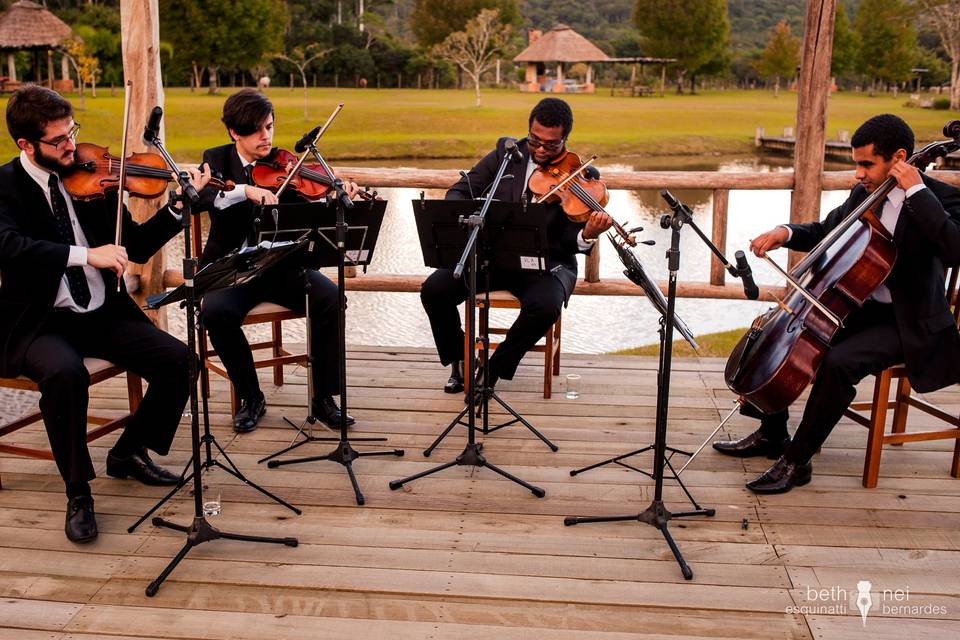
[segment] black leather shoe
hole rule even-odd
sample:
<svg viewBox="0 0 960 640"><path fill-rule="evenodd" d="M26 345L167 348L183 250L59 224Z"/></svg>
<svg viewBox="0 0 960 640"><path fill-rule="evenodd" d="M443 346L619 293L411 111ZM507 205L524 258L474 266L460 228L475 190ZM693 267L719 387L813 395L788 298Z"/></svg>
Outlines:
<svg viewBox="0 0 960 640"><path fill-rule="evenodd" d="M240 433L246 433L254 430L258 424L259 420L266 412L266 404L264 395L261 392L255 400L242 400L240 409L233 419L234 425L234 431Z"/></svg>
<svg viewBox="0 0 960 640"><path fill-rule="evenodd" d="M772 494L789 492L793 487L806 485L810 482L812 475L812 463L800 465L789 461L782 455L769 469L754 480L746 484L747 488L756 493L765 494Z"/></svg>
<svg viewBox="0 0 960 640"><path fill-rule="evenodd" d="M757 430L745 437L734 441L718 441L713 443L713 448L722 454L738 457L745 457L764 456L774 460L780 457L790 442L790 437L780 440L770 440L761 431Z"/></svg>
<svg viewBox="0 0 960 640"><path fill-rule="evenodd" d="M94 540L98 535L98 530L94 510L94 502L91 496L86 495L69 498L66 512L65 525L65 533L67 538L73 542L84 543Z"/></svg>
<svg viewBox="0 0 960 640"><path fill-rule="evenodd" d="M444 393L457 393L464 390L464 384L463 361L454 361L451 365L451 373L449 378L444 387Z"/></svg>
<svg viewBox="0 0 960 640"><path fill-rule="evenodd" d="M324 396L315 400L312 406L312 410L313 416L331 428L336 429L340 427L341 419L341 410L331 396ZM355 424L355 419L347 414L346 421L346 425L349 427Z"/></svg>
<svg viewBox="0 0 960 640"><path fill-rule="evenodd" d="M106 468L107 474L112 477L122 479L130 477L146 485L155 486L170 486L178 484L181 477L155 464L150 458L146 450L142 451L121 459L110 452L107 457Z"/></svg>

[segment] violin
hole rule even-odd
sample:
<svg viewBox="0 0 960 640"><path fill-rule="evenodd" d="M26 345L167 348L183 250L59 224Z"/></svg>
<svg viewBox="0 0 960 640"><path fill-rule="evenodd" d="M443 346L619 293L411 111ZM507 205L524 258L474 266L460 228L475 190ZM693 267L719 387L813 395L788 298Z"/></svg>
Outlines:
<svg viewBox="0 0 960 640"><path fill-rule="evenodd" d="M297 163L298 157L289 151L277 147L268 158L256 162L252 171L252 181L257 186L275 192L280 188L287 179L289 168ZM304 163L290 182L287 188L299 193L305 200L314 201L326 198L333 189L334 180L321 165ZM379 199L378 193L364 190L357 193L360 198L367 200Z"/></svg>
<svg viewBox="0 0 960 640"><path fill-rule="evenodd" d="M70 173L63 178L63 184L72 198L82 201L89 201L103 198L108 193L117 191L120 183L120 158L111 154L109 148L90 143L79 143L76 148L74 165ZM126 157L124 187L130 196L148 199L156 198L163 194L172 178L171 173L163 157L156 153L144 152L132 154ZM207 184L222 191L230 191L235 187L234 182L211 178Z"/></svg>
<svg viewBox="0 0 960 640"><path fill-rule="evenodd" d="M606 212L604 207L609 200L609 193L604 182L597 177L589 177L584 169L595 160L596 156L585 162L574 152L567 150L549 163L538 167L531 176L528 182L528 187L535 196L534 203L559 201L564 211L570 220L577 223L585 223L593 212ZM613 228L629 246L636 246L636 241L633 235L614 220Z"/></svg>

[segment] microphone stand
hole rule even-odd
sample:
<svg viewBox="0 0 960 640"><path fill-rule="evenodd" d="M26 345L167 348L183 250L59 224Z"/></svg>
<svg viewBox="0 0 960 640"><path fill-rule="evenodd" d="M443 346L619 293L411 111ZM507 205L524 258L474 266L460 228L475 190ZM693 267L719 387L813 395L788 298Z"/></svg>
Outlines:
<svg viewBox="0 0 960 640"><path fill-rule="evenodd" d="M489 403L490 393L475 383L470 386L471 392L466 409L468 440L463 452L452 461L389 483L390 490L395 490L412 481L425 477L454 466L465 466L484 467L529 490L538 498L545 497L545 490L533 485L488 462L481 452L483 444L476 441L476 412L472 409L480 402ZM501 163L486 197L478 212L466 218L460 216L460 224L471 231L461 257L453 271L453 277L460 280L469 260L468 293L465 312L471 320L469 330L469 344L477 345L476 324L473 320L476 307L478 261L477 252L477 240L486 220L486 214L507 168L514 159L509 149ZM473 375L476 363L476 348L470 348L468 355L467 375ZM485 358L485 381L489 379L489 358ZM441 440L459 420L459 416L442 435ZM487 420L487 412L485 408L483 413L485 425Z"/></svg>
<svg viewBox="0 0 960 640"><path fill-rule="evenodd" d="M652 447L654 452L654 469L652 474L642 472L655 480L655 493L652 501L645 511L638 514L618 516L584 517L571 516L564 519L564 525L569 526L584 523L624 521L636 520L655 527L660 531L679 565L683 578L691 581L693 573L669 531L668 524L671 519L698 516L715 516L715 509L700 507L680 479L669 458L676 452L666 446L673 336L675 324L675 310L677 279L680 261L680 232L685 223L693 225L688 209L682 206L672 206L674 213L662 216L660 223L662 228L671 230L671 247L666 253L668 262L669 278L667 308L660 321L660 347L658 367L655 441ZM665 505L663 499L664 472L667 467L680 485L693 506L693 510L682 512L671 512ZM618 457L610 460L626 467ZM666 455L669 448L671 452L670 457Z"/></svg>
<svg viewBox="0 0 960 640"><path fill-rule="evenodd" d="M191 458L194 499L194 517L190 526L180 525L157 517L152 520L153 526L168 528L188 534L185 544L155 580L146 587L145 593L149 598L155 595L163 582L186 556L193 547L203 543L218 539L277 544L293 547L298 546L298 539L291 537L282 538L247 535L220 531L207 521L203 512L203 484L201 478L202 469L206 466L201 464L198 394L196 382L198 371L196 321L198 307L193 281L198 260L192 255L191 233L192 205L199 197L186 172L180 170L159 139L154 137L148 142L158 149L168 165L176 174L176 179L181 188L181 195L171 194L171 201L178 201L183 205L180 211L184 238L183 276L186 290L187 330L188 347L193 357L189 358L190 393L192 454ZM249 482L238 473L218 463L214 463L245 482L299 513L296 509ZM207 403L204 398L204 412L206 435L204 439L209 459L212 438L209 434ZM187 482L183 477L186 471L181 474L181 484ZM225 455L222 448L217 444L218 450Z"/></svg>
<svg viewBox="0 0 960 640"><path fill-rule="evenodd" d="M346 311L345 278L346 244L348 227L345 217L346 209L353 208L353 203L344 188L342 180L336 177L316 147L316 142L343 105L341 104L313 140L309 142L305 152L278 191L278 198L309 154L314 157L327 175L332 177L332 188L335 194L334 200L337 213L336 230L336 241L339 254L337 266L338 280L338 335L340 354L338 371L340 387L340 429L339 438L322 438L303 433L307 424L313 425L316 421L312 408L314 397L312 366L312 331L310 323L310 307L308 269L304 269L307 321L308 359L308 410L307 417L294 438L295 442L288 447L262 459L258 462L268 461L267 466L272 469L281 466L323 460L335 462L344 466L355 493L357 505L365 505L365 497L361 491L352 467L353 461L360 457L394 455L399 457L405 454L400 448L389 451L359 452L352 447L347 430L347 399L345 317ZM334 441L339 443L335 449L323 455L281 460L275 458L304 444L319 441L327 442ZM387 441L382 437L369 438L355 438L354 441ZM295 441L302 433L306 436L304 440Z"/></svg>

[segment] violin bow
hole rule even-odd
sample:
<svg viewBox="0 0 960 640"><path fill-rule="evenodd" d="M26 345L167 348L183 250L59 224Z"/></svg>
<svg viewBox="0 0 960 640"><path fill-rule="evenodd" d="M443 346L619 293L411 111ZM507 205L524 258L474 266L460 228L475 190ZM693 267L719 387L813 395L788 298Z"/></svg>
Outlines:
<svg viewBox="0 0 960 640"><path fill-rule="evenodd" d="M310 145L304 150L295 166L290 171L284 181L278 189L276 195L278 200L291 181L299 171L311 149L323 135L332 122L342 109L345 103L339 103L323 125L319 128ZM331 172L329 175L332 181L334 177Z"/></svg>
<svg viewBox="0 0 960 640"><path fill-rule="evenodd" d="M123 129L121 141L118 194L115 235L115 240L114 244L121 245L122 235L123 207L123 198L126 174L126 146L128 134L130 102L133 84L131 80L127 80L125 85L124 96ZM119 274L117 281L117 292L121 290L123 274Z"/></svg>

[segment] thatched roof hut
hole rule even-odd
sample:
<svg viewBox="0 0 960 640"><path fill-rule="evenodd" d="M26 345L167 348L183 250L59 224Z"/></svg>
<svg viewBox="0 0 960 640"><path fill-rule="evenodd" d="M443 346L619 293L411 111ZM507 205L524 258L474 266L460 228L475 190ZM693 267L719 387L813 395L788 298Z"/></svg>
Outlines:
<svg viewBox="0 0 960 640"><path fill-rule="evenodd" d="M52 51L61 47L73 34L71 28L43 6L29 0L21 0L11 5L0 17L0 50L6 51L9 82L16 83L16 70L14 52L22 50L34 51L35 78L40 81L40 58L43 51L47 52L48 83L52 86L54 78L53 70ZM66 59L62 59L62 76L67 77Z"/></svg>
<svg viewBox="0 0 960 640"><path fill-rule="evenodd" d="M545 34L539 35L538 31L532 31L530 45L513 59L518 62L562 62L566 63L589 62L606 62L610 57L591 42L565 24L559 24Z"/></svg>
<svg viewBox="0 0 960 640"><path fill-rule="evenodd" d="M20 0L9 7L0 17L0 49L7 50L45 49L55 49L72 36L70 27L41 5L29 0Z"/></svg>

